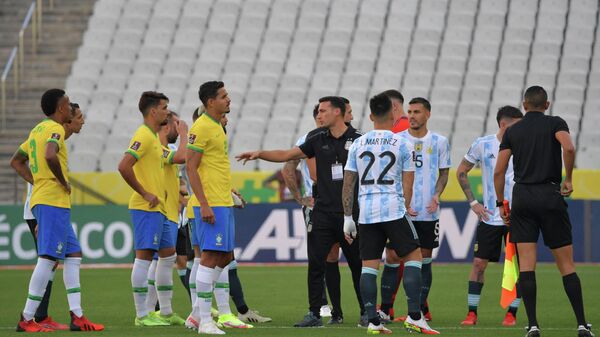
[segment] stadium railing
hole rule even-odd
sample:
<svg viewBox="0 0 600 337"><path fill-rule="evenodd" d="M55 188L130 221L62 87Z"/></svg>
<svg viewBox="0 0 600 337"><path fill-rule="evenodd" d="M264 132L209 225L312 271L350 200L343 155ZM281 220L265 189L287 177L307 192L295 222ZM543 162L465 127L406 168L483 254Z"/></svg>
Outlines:
<svg viewBox="0 0 600 337"><path fill-rule="evenodd" d="M25 37L26 31L31 25L31 55L34 56L37 54L37 46L41 40L43 4L43 0L33 0L22 23L21 28L18 34L18 46L13 47L8 60L3 70L0 80L0 97L1 123L0 127L3 131L6 126L6 122L7 90L6 85L7 79L11 71L13 71L13 94L14 98L18 98L20 82L23 78L24 69L25 47ZM54 8L54 1L50 0L49 3L50 8Z"/></svg>

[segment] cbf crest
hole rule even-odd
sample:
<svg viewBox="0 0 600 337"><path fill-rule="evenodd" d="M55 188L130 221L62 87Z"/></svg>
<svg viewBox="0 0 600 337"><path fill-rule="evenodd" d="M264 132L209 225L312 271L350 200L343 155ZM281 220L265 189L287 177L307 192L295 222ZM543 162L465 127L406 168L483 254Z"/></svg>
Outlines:
<svg viewBox="0 0 600 337"><path fill-rule="evenodd" d="M221 246L223 245L222 240L223 242L223 235L221 233L217 233L216 236L215 240L216 242L216 246Z"/></svg>
<svg viewBox="0 0 600 337"><path fill-rule="evenodd" d="M64 248L64 243L62 242L58 242L56 250L56 253L60 255L60 253L61 255Z"/></svg>

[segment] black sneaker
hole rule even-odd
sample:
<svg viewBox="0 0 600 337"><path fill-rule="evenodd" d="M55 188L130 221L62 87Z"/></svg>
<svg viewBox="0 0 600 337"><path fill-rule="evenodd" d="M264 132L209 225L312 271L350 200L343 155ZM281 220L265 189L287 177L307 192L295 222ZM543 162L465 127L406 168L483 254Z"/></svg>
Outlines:
<svg viewBox="0 0 600 337"><path fill-rule="evenodd" d="M361 315L358 323L358 327L360 327L367 328L369 324L369 320L367 315L366 313L362 315Z"/></svg>
<svg viewBox="0 0 600 337"><path fill-rule="evenodd" d="M323 324L320 317L318 317L311 312L309 312L304 316L303 320L295 324L294 323L294 327L321 327L324 325Z"/></svg>
<svg viewBox="0 0 600 337"><path fill-rule="evenodd" d="M585 327L581 325L578 328L578 337L592 337L596 336L591 332L591 325L589 324Z"/></svg>
<svg viewBox="0 0 600 337"><path fill-rule="evenodd" d="M541 336L539 328L537 326L533 326L531 327L526 327L527 333L525 336L526 337L539 337Z"/></svg>
<svg viewBox="0 0 600 337"><path fill-rule="evenodd" d="M344 317L340 316L335 315L337 316L332 316L330 320L329 319L328 324L343 324L343 318Z"/></svg>

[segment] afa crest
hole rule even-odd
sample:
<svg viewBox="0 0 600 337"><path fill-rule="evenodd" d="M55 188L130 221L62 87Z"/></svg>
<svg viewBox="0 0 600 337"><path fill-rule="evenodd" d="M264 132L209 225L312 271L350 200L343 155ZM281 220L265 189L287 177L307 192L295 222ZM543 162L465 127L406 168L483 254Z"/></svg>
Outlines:
<svg viewBox="0 0 600 337"><path fill-rule="evenodd" d="M420 152L422 151L423 143L421 142L416 142L414 146L414 148L416 152Z"/></svg>

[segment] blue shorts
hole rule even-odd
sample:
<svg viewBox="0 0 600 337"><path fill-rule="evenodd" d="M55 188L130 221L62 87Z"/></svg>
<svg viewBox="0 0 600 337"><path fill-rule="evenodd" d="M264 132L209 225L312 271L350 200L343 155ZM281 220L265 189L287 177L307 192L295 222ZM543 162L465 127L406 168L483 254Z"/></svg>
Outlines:
<svg viewBox="0 0 600 337"><path fill-rule="evenodd" d="M166 220L164 225L167 226L168 226L172 240L172 242L176 243L177 242L178 228L178 224L172 221L168 220Z"/></svg>
<svg viewBox="0 0 600 337"><path fill-rule="evenodd" d="M215 217L215 224L210 224L206 223L201 220L200 207L194 207L194 211L196 222L197 236L198 241L202 250L207 250L227 252L233 251L235 244L235 224L233 211L233 207L212 207Z"/></svg>
<svg viewBox="0 0 600 337"><path fill-rule="evenodd" d="M33 207L32 212L38 223L38 234L37 238L38 252L38 256L50 256L59 259L63 259L68 255L81 252L81 248L70 221L70 210L71 209L39 204Z"/></svg>
<svg viewBox="0 0 600 337"><path fill-rule="evenodd" d="M135 250L156 250L175 247L175 242L170 227L167 223L166 216L159 212L153 212L130 209L130 212L134 228L134 246Z"/></svg>
<svg viewBox="0 0 600 337"><path fill-rule="evenodd" d="M196 236L197 231L196 228L196 223L195 218L191 218L187 220L191 221L187 224L192 224L187 227L189 227L191 242L192 246L199 246L199 241Z"/></svg>

